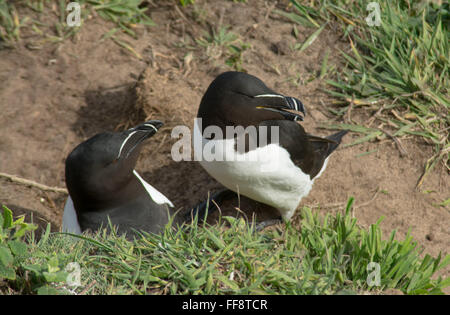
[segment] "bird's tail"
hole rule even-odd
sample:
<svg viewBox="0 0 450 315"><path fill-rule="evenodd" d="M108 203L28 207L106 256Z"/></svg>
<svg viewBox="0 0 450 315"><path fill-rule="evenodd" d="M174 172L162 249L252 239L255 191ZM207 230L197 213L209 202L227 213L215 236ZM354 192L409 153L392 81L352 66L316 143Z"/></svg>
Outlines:
<svg viewBox="0 0 450 315"><path fill-rule="evenodd" d="M336 133L326 137L328 139L334 142L330 144L328 148L327 155L327 156L331 154L339 145L340 144L343 137L344 136L348 133L348 130L343 130Z"/></svg>

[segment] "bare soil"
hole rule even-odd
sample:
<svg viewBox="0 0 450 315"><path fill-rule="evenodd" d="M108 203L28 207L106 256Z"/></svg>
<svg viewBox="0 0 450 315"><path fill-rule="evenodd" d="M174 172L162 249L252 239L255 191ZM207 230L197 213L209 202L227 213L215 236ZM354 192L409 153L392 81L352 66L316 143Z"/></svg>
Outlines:
<svg viewBox="0 0 450 315"><path fill-rule="evenodd" d="M31 50L29 44L37 39L31 34L26 35L15 50L0 50L0 172L12 174L51 186L65 187L64 164L66 156L77 144L99 132L123 129L149 118L162 120L166 124L147 144L142 152L137 168L150 183L171 199L178 209L187 209L222 187L205 172L197 162L174 162L171 158L171 146L177 139L171 138L171 129L177 125L192 126L202 94L217 74L232 69L225 64L227 48L213 47L208 49L197 44L196 40L223 25L239 36L240 40L251 46L242 55L242 67L277 91L301 99L308 111L303 124L308 132L319 135L332 133L318 127L337 119L328 110L334 99L324 92L325 82L317 78L326 49L331 49L329 64L338 63L339 50L349 51L349 44L328 26L314 43L301 53L291 48L296 42L303 42L314 30L297 25L299 39L294 38L292 23L275 13L274 9L285 9L287 1L268 1L248 0L247 4L215 0L211 1L196 1L196 5L179 10L168 4L149 5L150 16L158 25L147 29L138 29L139 40L127 39L143 58L139 59L110 40L99 41L112 25L94 16L85 23L75 38L56 44L44 45L40 50ZM310 195L302 201L301 206L309 206L323 213L342 211L349 196L355 197L354 214L360 225L367 227L384 215L381 227L386 237L394 228L401 240L411 228L411 234L426 252L436 256L440 251L447 253L450 247L450 208L436 205L449 198L450 182L445 168L440 165L426 178L420 190L414 189L426 162L433 153L432 147L418 138L403 138L402 143L408 154L402 157L395 143L389 139L339 149L331 158L326 171L316 182ZM22 185L0 177L0 203L10 206L16 215L33 212L34 221L43 225L51 221L54 230L59 230L66 195ZM274 216L274 212L242 197L240 207L249 217L256 210L259 218ZM364 124L377 110L368 108L354 108L349 119ZM351 133L344 138L344 145L353 142L360 135ZM294 219L294 225L299 223L298 214ZM442 274L450 275L449 268ZM376 120L371 127L378 127Z"/></svg>

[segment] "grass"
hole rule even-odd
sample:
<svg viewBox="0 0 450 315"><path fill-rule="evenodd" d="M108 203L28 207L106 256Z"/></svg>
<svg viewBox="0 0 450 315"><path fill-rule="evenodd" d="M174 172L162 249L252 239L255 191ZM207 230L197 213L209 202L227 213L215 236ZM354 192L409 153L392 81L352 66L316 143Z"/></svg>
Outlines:
<svg viewBox="0 0 450 315"><path fill-rule="evenodd" d="M224 56L225 60L225 64L237 71L245 71L243 64L243 54L250 46L249 44L243 43L235 33L228 31L227 27L221 26L216 30L212 30L211 34L205 34L204 36L197 40L197 44L206 49L206 55L211 59L218 59Z"/></svg>
<svg viewBox="0 0 450 315"><path fill-rule="evenodd" d="M67 11L67 6L70 1L63 0L55 1L44 0L28 1L18 1L14 4L4 0L0 0L0 46L11 48L21 39L21 34L25 31L31 32L32 34L37 35L38 39L35 43L29 44L29 48L34 49L40 49L43 44L50 42L61 42L76 35L86 19L93 15L98 15L103 19L112 22L115 26L103 36L103 39L110 38L120 46L126 49L139 58L140 57L126 40L119 38L118 34L122 33L137 39L136 28L139 26L150 26L155 25L151 19L146 13L147 9L144 5L146 1L138 0L108 0L104 1L100 0L81 0L76 2L80 5L80 16L81 26L69 26L66 21L68 15L75 11ZM31 13L22 18L19 15L17 7L28 9L37 13L37 19L33 18ZM50 23L40 20L40 16L47 16L57 14L58 19Z"/></svg>
<svg viewBox="0 0 450 315"><path fill-rule="evenodd" d="M286 294L324 294L357 293L369 291L376 293L388 288L396 288L407 294L442 294L442 289L450 284L449 278L430 279L436 272L446 267L450 262L450 255L433 258L427 254L422 258L421 251L409 235L402 241L395 240L395 231L385 240L379 226L381 219L367 230L359 227L351 212L352 198L343 213L332 216L319 217L308 208L303 208L300 231L288 223L282 230L274 229L257 233L242 219L226 217L217 225L199 225L194 223L182 229L175 230L168 226L162 235L143 233L132 240L102 230L94 235L73 236L61 233L51 233L49 228L38 242L32 236L26 246L27 252L13 263L11 258L7 261L16 274L15 278L0 277L0 292L27 294ZM71 273L66 267L71 263L75 263L80 274L79 287L72 287L66 282ZM0 263L2 256L1 248L8 248L8 238L3 238L0 244ZM377 264L380 282L376 283L376 268L369 269L371 261ZM4 218L9 215L5 207Z"/></svg>
<svg viewBox="0 0 450 315"><path fill-rule="evenodd" d="M138 0L83 0L77 1L81 9L81 26L69 26L65 20L71 12L67 11L69 1L61 0L56 2L48 0L31 1L19 1L16 5L0 0L0 47L12 48L21 38L21 34L25 31L30 31L39 38L35 42L26 44L29 49L41 49L44 44L61 42L76 35L86 20L93 15L97 15L104 20L112 22L115 26L103 35L99 42L109 39L113 40L116 44L126 50L138 59L143 58L124 37L119 35L124 34L137 40L136 28L156 25L147 14L146 1ZM216 30L212 30L212 34L207 34L198 40L199 45L206 48L206 54L212 58L225 57L225 64L235 70L244 71L242 55L251 46L239 40L237 35L228 31L226 27L220 27ZM21 6L43 15L54 13L58 15L58 20L52 25L46 23L28 16L21 18L15 6ZM194 0L179 0L179 4L183 7L194 3ZM241 0L233 2L246 2Z"/></svg>
<svg viewBox="0 0 450 315"><path fill-rule="evenodd" d="M3 0L1 0L0 3L0 44L5 45L5 43L9 43L19 39L20 37L20 28L26 23L28 19L24 19L20 20L16 9L14 5L10 4Z"/></svg>
<svg viewBox="0 0 450 315"><path fill-rule="evenodd" d="M450 82L449 29L450 13L448 3L440 6L428 1L376 1L380 5L381 26L369 26L365 19L369 13L366 9L366 1L359 0L347 5L348 1L336 0L326 0L314 1L315 6L307 6L296 0L292 0L293 12L276 11L280 14L287 17L297 24L315 29L305 42L295 45L300 51L305 50L321 32L325 26L332 23L338 27L348 42L348 49L340 52L344 66L344 70L336 72L335 78L325 81L328 85L327 92L341 101L342 107L337 110L330 109L335 115L344 116L353 108L361 108L373 110L376 114L370 122L377 121L379 128L373 128L367 122L364 128L350 120L350 130L364 134L355 144L377 138L381 139L389 136L397 138L409 136L420 137L434 147L434 153L426 163L423 174L416 184L421 185L426 174L441 160L449 170L450 142L449 136L450 122ZM349 125L335 126L336 129L347 129ZM326 71L323 66L319 77L324 77Z"/></svg>
<svg viewBox="0 0 450 315"><path fill-rule="evenodd" d="M195 0L179 0L180 3L183 7L191 4L195 4ZM232 1L236 3L241 2L241 3L245 3L248 1L246 0L229 0L227 1Z"/></svg>

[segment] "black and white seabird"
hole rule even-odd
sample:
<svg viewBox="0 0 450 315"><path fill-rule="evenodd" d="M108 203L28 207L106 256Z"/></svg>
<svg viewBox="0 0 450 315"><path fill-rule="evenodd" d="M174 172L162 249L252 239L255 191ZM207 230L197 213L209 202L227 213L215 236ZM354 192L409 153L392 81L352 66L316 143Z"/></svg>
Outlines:
<svg viewBox="0 0 450 315"><path fill-rule="evenodd" d="M209 86L201 101L194 127L194 156L209 174L228 189L257 201L277 208L285 221L291 219L302 198L308 195L314 182L325 169L330 155L338 146L347 131L342 131L325 138L309 135L298 122L304 119L305 109L301 101L293 97L285 96L270 89L257 77L242 72L225 72L218 76ZM240 145L239 139L245 139L245 146ZM236 132L227 133L229 127ZM254 126L255 133L251 132L250 126ZM238 125L243 127L238 131Z"/></svg>
<svg viewBox="0 0 450 315"><path fill-rule="evenodd" d="M96 230L102 226L108 228L108 216L113 226L117 226L120 234L140 230L155 233L160 232L168 222L170 210L173 206L172 202L161 193L149 184L134 170L143 141L156 133L163 123L157 120L151 120L122 132L107 132L98 134L77 146L69 155L66 160L65 176L69 195L64 210L62 231L79 234L86 229Z"/></svg>

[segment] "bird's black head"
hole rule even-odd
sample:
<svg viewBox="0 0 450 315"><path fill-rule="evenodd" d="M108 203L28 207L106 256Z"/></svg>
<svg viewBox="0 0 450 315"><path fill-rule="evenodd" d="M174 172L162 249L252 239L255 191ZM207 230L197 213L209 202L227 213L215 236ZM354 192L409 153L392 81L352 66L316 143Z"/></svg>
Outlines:
<svg viewBox="0 0 450 315"><path fill-rule="evenodd" d="M252 125L258 125L260 122L270 120L302 120L305 113L304 105L298 99L282 95L268 88L261 80L254 76L240 72L226 72L221 74L211 83L202 99L197 116L207 122L202 124L204 128L210 125L215 125L223 128L227 126L235 126L240 125L244 127Z"/></svg>
<svg viewBox="0 0 450 315"><path fill-rule="evenodd" d="M100 204L106 206L108 205L108 200L114 200L114 197L119 196L118 191L127 186L130 181L134 179L133 170L137 161L141 146L143 141L156 133L163 123L156 120L151 120L132 128L122 132L107 132L98 134L78 145L69 155L66 160L66 166L65 171L67 188L76 208L80 204L86 205L89 204L92 209L98 209Z"/></svg>

